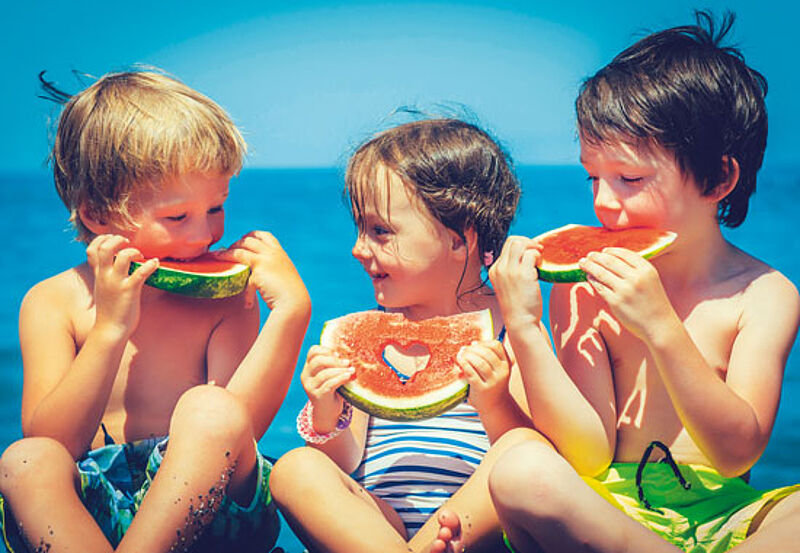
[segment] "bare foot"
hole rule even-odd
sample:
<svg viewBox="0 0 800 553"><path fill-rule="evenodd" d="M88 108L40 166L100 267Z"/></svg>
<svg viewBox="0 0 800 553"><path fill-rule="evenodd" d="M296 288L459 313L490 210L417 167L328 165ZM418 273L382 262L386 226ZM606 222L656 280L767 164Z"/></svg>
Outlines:
<svg viewBox="0 0 800 553"><path fill-rule="evenodd" d="M462 540L460 522L458 515L449 509L444 508L439 511L438 518L440 529L438 534L431 547L431 553L460 553L465 549Z"/></svg>

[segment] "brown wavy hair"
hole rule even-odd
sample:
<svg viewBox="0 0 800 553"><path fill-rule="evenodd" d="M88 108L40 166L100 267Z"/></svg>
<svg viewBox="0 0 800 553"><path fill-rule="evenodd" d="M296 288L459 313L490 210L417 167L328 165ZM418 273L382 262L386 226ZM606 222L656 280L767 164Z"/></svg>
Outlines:
<svg viewBox="0 0 800 553"><path fill-rule="evenodd" d="M396 174L424 204L436 219L463 238L466 229L473 229L477 236L480 259L489 251L496 257L500 253L516 211L520 196L520 185L514 172L512 159L489 134L475 125L456 119L449 118L414 121L383 131L361 145L348 162L345 177L345 196L358 229L364 231L364 207L369 202L378 202L380 195L374 191L381 166ZM390 176L384 171L384 179Z"/></svg>

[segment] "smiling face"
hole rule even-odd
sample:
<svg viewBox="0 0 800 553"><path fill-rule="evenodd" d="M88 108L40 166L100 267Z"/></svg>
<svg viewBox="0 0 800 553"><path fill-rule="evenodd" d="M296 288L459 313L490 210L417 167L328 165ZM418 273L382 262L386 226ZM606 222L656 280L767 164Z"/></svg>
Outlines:
<svg viewBox="0 0 800 553"><path fill-rule="evenodd" d="M456 301L456 292L466 257L466 248L458 236L435 219L421 202L413 196L408 187L392 172L383 168L376 172L374 201L368 201L362 206L363 224L351 253L371 277L377 302L384 307L403 311L409 316L430 316L451 310Z"/></svg>
<svg viewBox="0 0 800 553"><path fill-rule="evenodd" d="M713 220L716 210L716 201L712 198L703 196L692 178L683 173L673 156L662 147L638 148L622 143L612 144L604 143L596 144L581 139L581 162L588 174L592 185L595 213L602 225L612 229L635 227L646 227L670 230L681 233L700 221Z"/></svg>
<svg viewBox="0 0 800 553"><path fill-rule="evenodd" d="M164 259L191 259L204 253L223 236L224 228L224 203L227 197L230 175L188 173L172 178L167 178L157 186L142 192L131 204L131 218L134 226L114 222L100 223L100 232L118 234L128 238L131 246L139 249L145 258L157 257Z"/></svg>

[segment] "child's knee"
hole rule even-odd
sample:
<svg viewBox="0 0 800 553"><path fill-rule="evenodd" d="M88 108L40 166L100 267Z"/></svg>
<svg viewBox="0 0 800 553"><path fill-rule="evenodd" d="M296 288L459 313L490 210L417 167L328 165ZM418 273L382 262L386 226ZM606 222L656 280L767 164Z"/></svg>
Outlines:
<svg viewBox="0 0 800 553"><path fill-rule="evenodd" d="M188 433L194 438L198 440L208 439L214 441L228 442L243 439L252 440L252 426L248 411L241 400L224 388L211 385L202 385L191 388L182 395L176 405L172 418L170 431L171 435L179 432Z"/></svg>
<svg viewBox="0 0 800 553"><path fill-rule="evenodd" d="M323 452L307 446L294 449L281 456L275 464L271 472L269 484L271 492L279 503L282 498L294 492L302 491L306 487L312 494L315 488L315 477L325 465L329 458Z"/></svg>
<svg viewBox="0 0 800 553"><path fill-rule="evenodd" d="M511 448L500 457L489 476L489 489L493 500L498 507L514 510L523 505L535 505L542 510L542 516L547 511L557 509L558 499L562 491L559 485L561 472L566 464L552 448L543 441L528 441Z"/></svg>
<svg viewBox="0 0 800 553"><path fill-rule="evenodd" d="M0 492L7 494L16 488L32 485L40 487L50 482L54 479L68 481L74 477L75 471L75 463L67 449L60 443L54 439L43 437L33 437L16 441L7 448L0 459Z"/></svg>

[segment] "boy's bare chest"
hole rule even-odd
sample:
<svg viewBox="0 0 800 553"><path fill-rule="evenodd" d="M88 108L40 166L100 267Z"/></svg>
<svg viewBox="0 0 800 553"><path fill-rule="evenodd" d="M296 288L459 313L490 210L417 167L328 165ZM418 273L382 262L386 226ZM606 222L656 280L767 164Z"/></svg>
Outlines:
<svg viewBox="0 0 800 553"><path fill-rule="evenodd" d="M163 435L167 433L172 412L179 397L189 388L207 382L206 357L209 338L218 319L195 310L167 309L152 306L142 310L138 326L125 346L103 418L104 423L116 441L142 438L152 435ZM89 310L78 317L76 335L79 349L94 323L94 310Z"/></svg>
<svg viewBox="0 0 800 553"><path fill-rule="evenodd" d="M638 461L644 450L651 441L658 440L670 446L676 458L688 462L703 462L704 458L685 430L677 414L658 368L644 343L624 329L618 334L604 333L613 374L617 417L617 448L616 461ZM690 337L708 365L721 379L725 379L732 346L736 333L739 314L737 301L733 298L708 300L682 310L679 304L676 308Z"/></svg>

